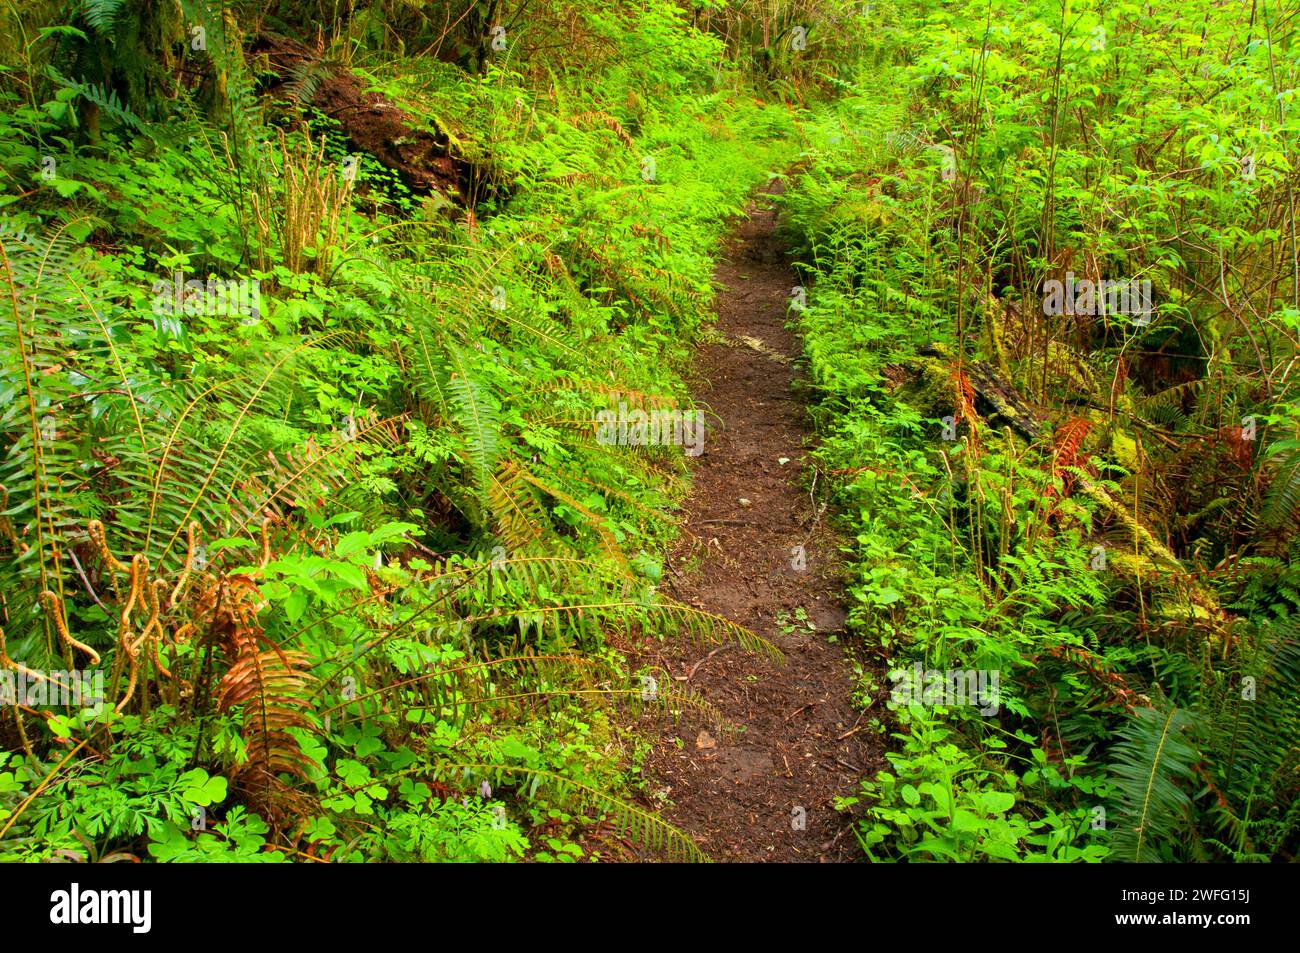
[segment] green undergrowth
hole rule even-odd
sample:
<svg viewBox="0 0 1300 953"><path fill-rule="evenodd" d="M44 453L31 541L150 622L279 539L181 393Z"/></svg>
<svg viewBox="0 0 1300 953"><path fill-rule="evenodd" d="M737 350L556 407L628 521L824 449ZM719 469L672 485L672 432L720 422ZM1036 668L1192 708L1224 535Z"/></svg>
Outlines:
<svg viewBox="0 0 1300 953"><path fill-rule="evenodd" d="M711 708L658 673L631 671L621 650L639 637L755 640L737 627L656 593L672 506L685 492L683 448L599 444L594 414L624 403L634 410L687 408L681 373L712 304L712 254L746 197L788 159L789 113L747 94L714 35L692 30L674 7L629 4L555 15L593 54L583 73L513 40L476 70L395 50L359 16L285 96L256 93L266 68L210 3L185 2L186 21L148 21L170 43L207 24L208 49L181 53L195 76L214 75L218 85L131 88L125 98L73 72L110 48L122 63L143 39L129 10L63 24L31 11L25 36L48 28L0 94L4 332L0 374L0 583L6 672L96 671L104 677L102 706L60 706L46 682L0 715L0 859L568 861L622 856L618 832L671 858L700 858L689 839L635 804L626 787L643 750L628 713L713 720ZM462 194L413 191L312 106L310 85L341 66L411 118L412 128L446 137Z"/></svg>
<svg viewBox="0 0 1300 953"><path fill-rule="evenodd" d="M822 447L816 452L848 541L852 627L874 655L861 671L862 693L891 749L888 767L840 805L855 815L860 844L871 859L924 861L1287 860L1296 855L1300 719L1297 712L1296 383L1285 371L1297 348L1292 201L1297 140L1295 22L1269 4L1250 19L1220 4L1109 5L992 3L900 4L886 11L854 81L806 124L811 145L783 203L783 219L808 281L807 308L791 314L802 332ZM1075 276L1151 280L1154 314L1046 313L1045 281ZM997 677L996 691L943 692L955 682L970 688ZM924 674L914 694L901 673Z"/></svg>

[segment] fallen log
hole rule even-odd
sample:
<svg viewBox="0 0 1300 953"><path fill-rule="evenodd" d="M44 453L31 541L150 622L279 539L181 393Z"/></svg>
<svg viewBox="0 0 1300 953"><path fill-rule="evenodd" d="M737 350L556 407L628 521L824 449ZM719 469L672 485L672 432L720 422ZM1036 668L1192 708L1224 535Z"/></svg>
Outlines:
<svg viewBox="0 0 1300 953"><path fill-rule="evenodd" d="M338 122L353 149L369 154L398 175L404 184L416 194L438 193L465 204L472 203L474 184L481 179L474 164L455 154L451 137L444 129L425 130L404 111L378 93L366 91L362 80L323 61L321 51L314 51L297 41L272 33L261 33L248 48L251 56L259 58L275 79L262 87L263 92L287 97L311 106Z"/></svg>
<svg viewBox="0 0 1300 953"><path fill-rule="evenodd" d="M1192 603L1204 609L1211 618L1221 621L1226 615L1220 606L1214 593L1190 579L1187 569L1171 549L1155 537L1151 530L1105 488L1081 473L1075 473L1075 485L1127 531L1138 553L1145 551L1154 566L1162 567L1176 577L1188 581L1188 594ZM1003 379L988 362L965 360L961 366L975 394L977 411L992 425L1010 427L1031 443L1042 436L1046 422L1045 416L1020 395L1014 386ZM955 360L952 354L941 345L931 344L918 349L918 354L950 364ZM903 365L910 370L920 371L913 361Z"/></svg>
<svg viewBox="0 0 1300 953"><path fill-rule="evenodd" d="M992 366L984 361L968 361L963 362L962 369L970 381L977 399L977 408L988 420L996 425L1009 425L1023 436L1030 440L1037 439L1042 430L1043 418L1042 414L1030 406L1012 385L1002 380ZM931 344L918 349L920 355L937 357L949 363L953 360L952 355L939 345Z"/></svg>

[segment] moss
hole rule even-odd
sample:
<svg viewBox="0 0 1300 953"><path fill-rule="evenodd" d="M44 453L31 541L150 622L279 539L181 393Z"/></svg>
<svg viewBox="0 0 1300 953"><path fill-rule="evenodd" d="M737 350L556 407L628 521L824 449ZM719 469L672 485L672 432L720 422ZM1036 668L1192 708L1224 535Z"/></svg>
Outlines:
<svg viewBox="0 0 1300 953"><path fill-rule="evenodd" d="M955 387L949 366L941 358L921 357L913 365L917 372L916 377L903 388L902 397L924 417L940 417L952 414L957 405Z"/></svg>
<svg viewBox="0 0 1300 953"><path fill-rule="evenodd" d="M1141 467L1141 453L1137 441L1118 426L1112 426L1109 435L1109 445L1110 453L1118 463L1130 472L1137 472Z"/></svg>
<svg viewBox="0 0 1300 953"><path fill-rule="evenodd" d="M1066 389L1073 395L1079 395L1094 398L1098 395L1098 387L1091 371L1074 350L1061 342L1053 341L1048 345L1048 356L1049 368L1054 374L1053 386Z"/></svg>
<svg viewBox="0 0 1300 953"><path fill-rule="evenodd" d="M1107 559L1107 567L1117 575L1135 583L1140 582L1148 583L1160 576L1162 572L1159 566L1150 558L1145 555L1125 552L1117 553L1108 550Z"/></svg>

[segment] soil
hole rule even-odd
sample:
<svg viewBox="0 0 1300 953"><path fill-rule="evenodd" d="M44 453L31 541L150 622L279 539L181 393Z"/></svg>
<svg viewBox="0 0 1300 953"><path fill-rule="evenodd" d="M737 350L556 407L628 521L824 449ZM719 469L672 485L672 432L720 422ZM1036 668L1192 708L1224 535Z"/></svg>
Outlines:
<svg viewBox="0 0 1300 953"><path fill-rule="evenodd" d="M883 744L867 727L871 716L852 703L854 648L844 630L843 586L836 567L838 544L812 494L811 431L797 394L799 344L786 325L795 278L777 238L775 210L761 196L736 232L717 270L719 342L699 349L694 400L716 416L693 471L692 492L684 506L682 536L664 574L668 590L676 599L736 621L781 648L785 659L776 662L744 651L738 644L694 646L683 640L654 645L644 661L664 667L680 687L698 692L721 711L729 728L716 735L689 722L667 724L647 760L648 791L665 819L690 835L716 861L848 862L862 859L847 815L833 809L834 797L856 793L860 781L883 767ZM804 547L804 568L798 569L798 546ZM808 622L795 619L801 608Z"/></svg>

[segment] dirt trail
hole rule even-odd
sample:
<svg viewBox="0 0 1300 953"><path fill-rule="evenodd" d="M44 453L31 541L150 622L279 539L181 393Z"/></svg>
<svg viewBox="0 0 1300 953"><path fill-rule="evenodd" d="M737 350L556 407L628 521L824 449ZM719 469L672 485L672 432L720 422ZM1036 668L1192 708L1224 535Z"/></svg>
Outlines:
<svg viewBox="0 0 1300 953"><path fill-rule="evenodd" d="M656 657L680 686L699 692L737 729L715 738L695 727L668 725L647 761L652 793L664 800L663 817L692 835L713 860L728 861L852 861L862 857L845 817L833 810L833 797L856 792L860 778L872 774L884 763L880 746L863 727L867 719L850 703L853 685L843 629L842 586L836 574L837 541L821 520L806 485L804 452L813 444L804 410L793 392L799 343L785 325L794 277L775 236L776 214L761 197L739 227L716 272L720 342L701 347L694 399L716 416L694 470L692 494L684 506L683 538L670 558L665 580L674 597L745 625L783 649L785 660L775 663L747 653L734 644L719 648L669 644ZM797 569L797 546L804 547L807 568ZM801 608L816 631L794 617Z"/></svg>

